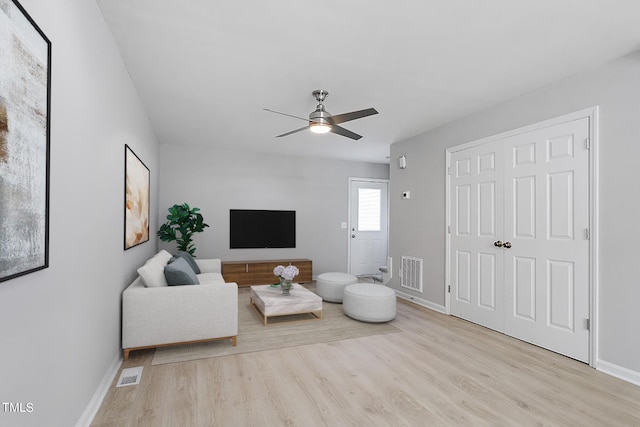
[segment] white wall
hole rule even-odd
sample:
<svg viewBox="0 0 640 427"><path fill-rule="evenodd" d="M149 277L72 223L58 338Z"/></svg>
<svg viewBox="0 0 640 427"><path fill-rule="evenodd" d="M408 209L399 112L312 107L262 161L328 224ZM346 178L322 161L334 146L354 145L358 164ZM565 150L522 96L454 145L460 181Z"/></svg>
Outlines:
<svg viewBox="0 0 640 427"><path fill-rule="evenodd" d="M33 403L33 413L8 414L0 406L0 425L25 426L73 426L80 419L102 380L117 367L120 356L120 335L121 291L134 276L136 267L156 251L156 239L127 251L123 252L124 144L129 144L151 170L151 228L156 229L158 152L158 144L115 45L95 2L80 0L59 0L55 1L21 0L22 4L52 42L51 172L50 207L50 268L0 284L0 323L2 327L2 341L0 353L0 402Z"/></svg>
<svg viewBox="0 0 640 427"><path fill-rule="evenodd" d="M640 239L640 229L637 225L640 217L640 200L637 187L637 167L640 151L640 54L634 54L488 109L482 112L391 146L391 255L398 260L401 255L411 255L425 258L425 288L423 294L415 296L438 306L445 305L445 152L447 148L597 105L600 109L600 291L598 328L599 332L598 365L640 384L640 342L638 338L636 314L640 300L640 277L637 266L640 253L637 243ZM401 153L407 156L409 167L400 171L394 161ZM398 192L412 189L412 199L400 201ZM401 290L397 277L391 285Z"/></svg>
<svg viewBox="0 0 640 427"><path fill-rule="evenodd" d="M313 262L313 276L328 271L346 271L348 234L346 230L340 228L340 223L348 221L348 177L388 178L389 165L353 162L325 159L281 156L268 154L230 151L202 148L186 148L162 144L160 148L160 161L161 165L159 219L164 222L168 207L186 202L199 208L210 227L195 236L196 256L203 258L214 257L226 260L278 259L283 258L310 258ZM296 249L229 249L229 209L272 209L295 210L297 224ZM162 242L159 246L175 253L175 243L168 244Z"/></svg>

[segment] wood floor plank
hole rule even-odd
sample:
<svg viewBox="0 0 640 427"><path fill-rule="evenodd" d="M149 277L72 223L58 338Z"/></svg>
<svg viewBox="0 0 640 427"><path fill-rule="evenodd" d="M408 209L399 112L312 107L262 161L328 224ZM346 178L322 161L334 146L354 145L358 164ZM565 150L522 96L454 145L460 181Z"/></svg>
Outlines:
<svg viewBox="0 0 640 427"><path fill-rule="evenodd" d="M145 366L140 385L110 389L91 426L368 426L539 426L640 426L640 387L601 373L584 364L456 318L440 314L409 303L399 303L397 317L392 322L401 332L353 339L162 365L150 366L153 351L137 351L122 367Z"/></svg>

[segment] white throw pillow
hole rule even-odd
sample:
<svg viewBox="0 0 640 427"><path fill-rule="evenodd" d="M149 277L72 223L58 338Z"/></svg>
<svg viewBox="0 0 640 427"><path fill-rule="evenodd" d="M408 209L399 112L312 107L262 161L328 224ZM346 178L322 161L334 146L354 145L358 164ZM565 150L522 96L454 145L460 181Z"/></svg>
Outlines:
<svg viewBox="0 0 640 427"><path fill-rule="evenodd" d="M165 266L172 257L173 255L167 251L163 249L158 252L154 257L155 258L159 259L162 266Z"/></svg>
<svg viewBox="0 0 640 427"><path fill-rule="evenodd" d="M168 286L164 273L164 268L157 262L151 259L143 266L137 269L138 273L141 277L146 288L147 287L157 287Z"/></svg>
<svg viewBox="0 0 640 427"><path fill-rule="evenodd" d="M152 257L149 261L153 261L157 263L162 267L164 268L168 263L169 259L171 259L172 255L168 252L164 250L162 250Z"/></svg>

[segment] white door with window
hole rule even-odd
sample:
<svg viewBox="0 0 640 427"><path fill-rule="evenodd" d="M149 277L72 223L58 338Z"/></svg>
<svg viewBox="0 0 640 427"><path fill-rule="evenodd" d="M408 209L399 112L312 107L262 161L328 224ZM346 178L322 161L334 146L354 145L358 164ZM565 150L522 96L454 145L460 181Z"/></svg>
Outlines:
<svg viewBox="0 0 640 427"><path fill-rule="evenodd" d="M349 272L355 276L380 274L379 268L387 264L388 244L388 180L350 179L349 206L350 215L349 222Z"/></svg>
<svg viewBox="0 0 640 427"><path fill-rule="evenodd" d="M491 328L523 340L585 362L589 359L589 198L589 117L555 124L495 140L451 154L450 201L450 278L451 284L450 307L452 314Z"/></svg>

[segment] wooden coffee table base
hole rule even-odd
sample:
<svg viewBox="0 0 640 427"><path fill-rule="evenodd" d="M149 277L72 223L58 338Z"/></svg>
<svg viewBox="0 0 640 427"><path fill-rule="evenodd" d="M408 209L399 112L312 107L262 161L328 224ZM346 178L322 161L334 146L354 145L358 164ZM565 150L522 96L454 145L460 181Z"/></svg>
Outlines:
<svg viewBox="0 0 640 427"><path fill-rule="evenodd" d="M289 321L310 320L322 320L322 298L311 292L299 284L294 283L289 296L285 296L281 295L281 289L273 287L269 285L251 286L250 303L266 327L270 318L276 317L302 315L309 315L308 319L301 319L297 318Z"/></svg>

